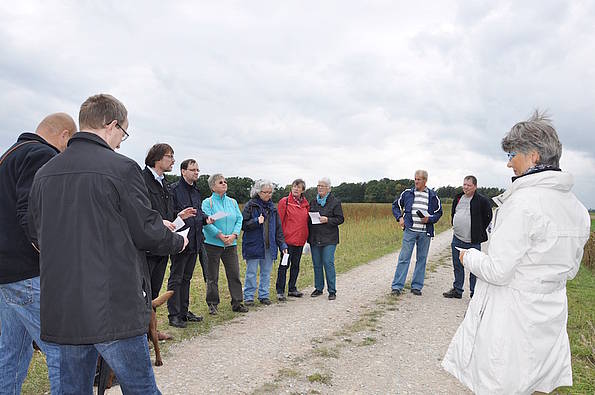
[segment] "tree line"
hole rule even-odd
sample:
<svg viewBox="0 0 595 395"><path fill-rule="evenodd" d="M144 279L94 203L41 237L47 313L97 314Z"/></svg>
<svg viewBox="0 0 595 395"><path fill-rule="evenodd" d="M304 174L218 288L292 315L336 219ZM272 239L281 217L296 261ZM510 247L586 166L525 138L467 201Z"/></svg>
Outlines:
<svg viewBox="0 0 595 395"><path fill-rule="evenodd" d="M357 183L343 183L332 187L332 193L343 202L348 203L391 203L398 198L402 191L415 185L413 179L402 179L394 180L387 178ZM250 189L255 181L248 177L227 177L228 195L241 203L246 203L250 198ZM462 186L448 186L437 187L436 192L441 199L453 199L457 193L462 192ZM207 182L209 175L201 175L197 182L197 186L203 198L212 195ZM291 189L291 185L281 186L275 185L272 200L276 203L283 197L288 195ZM490 198L502 193L504 189L492 187L481 187L477 189L479 193ZM305 195L308 200L314 199L317 192L316 185L305 190ZM167 174L166 179L170 182L178 181L180 177L176 175Z"/></svg>

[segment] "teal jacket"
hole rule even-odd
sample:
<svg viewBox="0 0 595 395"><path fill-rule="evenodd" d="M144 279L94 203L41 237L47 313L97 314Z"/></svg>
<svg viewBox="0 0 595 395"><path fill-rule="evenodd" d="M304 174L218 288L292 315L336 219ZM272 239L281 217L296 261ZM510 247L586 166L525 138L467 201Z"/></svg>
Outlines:
<svg viewBox="0 0 595 395"><path fill-rule="evenodd" d="M221 247L225 247L224 243L216 236L221 233L228 235L235 233L239 239L242 225L243 217L236 200L229 197L225 194L221 197L220 195L213 193L210 197L203 200L202 205L202 211L209 216L222 211L228 214L226 217L219 219L212 224L203 226L203 233L205 237L205 243ZM237 239L231 245L237 245Z"/></svg>

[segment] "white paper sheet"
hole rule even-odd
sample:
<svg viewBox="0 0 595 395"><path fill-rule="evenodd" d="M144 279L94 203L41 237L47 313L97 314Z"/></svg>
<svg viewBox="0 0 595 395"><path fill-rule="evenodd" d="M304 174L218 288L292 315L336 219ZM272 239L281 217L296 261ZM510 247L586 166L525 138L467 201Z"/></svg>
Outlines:
<svg viewBox="0 0 595 395"><path fill-rule="evenodd" d="M318 212L310 212L308 213L311 219L312 224L319 224L321 223L320 218L320 213Z"/></svg>
<svg viewBox="0 0 595 395"><path fill-rule="evenodd" d="M185 226L185 224L183 220L178 216L173 222L173 223L175 227L175 231L177 231L183 227Z"/></svg>
<svg viewBox="0 0 595 395"><path fill-rule="evenodd" d="M178 233L178 234L183 236L186 237L188 236L188 231L189 233L190 228L188 228L184 230L176 233Z"/></svg>
<svg viewBox="0 0 595 395"><path fill-rule="evenodd" d="M289 258L289 254L283 254L283 257L280 264L282 265L280 266L287 266L288 264Z"/></svg>
<svg viewBox="0 0 595 395"><path fill-rule="evenodd" d="M461 248L459 247L455 247L458 251L462 252L466 252L468 249Z"/></svg>
<svg viewBox="0 0 595 395"><path fill-rule="evenodd" d="M215 221L219 219L223 218L229 215L228 213L221 211L210 216L215 220Z"/></svg>

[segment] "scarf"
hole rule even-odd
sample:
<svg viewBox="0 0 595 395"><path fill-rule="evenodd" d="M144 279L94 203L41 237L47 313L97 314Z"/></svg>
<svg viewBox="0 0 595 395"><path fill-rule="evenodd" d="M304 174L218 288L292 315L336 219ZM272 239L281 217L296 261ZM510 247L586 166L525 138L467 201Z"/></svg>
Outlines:
<svg viewBox="0 0 595 395"><path fill-rule="evenodd" d="M320 206L324 207L327 201L327 199L330 193L328 193L323 197L325 198L321 198L319 194L318 193L316 199L318 203Z"/></svg>
<svg viewBox="0 0 595 395"><path fill-rule="evenodd" d="M540 172L549 170L556 171L561 171L561 169L552 165L540 164L538 164L528 169L521 175L512 177L513 182L517 179L524 176L531 174L539 173Z"/></svg>

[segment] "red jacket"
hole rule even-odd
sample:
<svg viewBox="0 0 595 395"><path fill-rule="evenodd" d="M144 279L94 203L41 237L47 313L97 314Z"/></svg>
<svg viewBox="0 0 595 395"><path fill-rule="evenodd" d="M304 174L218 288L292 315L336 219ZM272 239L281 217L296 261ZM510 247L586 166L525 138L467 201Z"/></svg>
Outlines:
<svg viewBox="0 0 595 395"><path fill-rule="evenodd" d="M309 203L303 196L301 206L296 200L290 192L289 197L285 197L280 200L277 207L279 214L285 239L288 245L298 246L302 246L306 243L308 236L308 219Z"/></svg>

